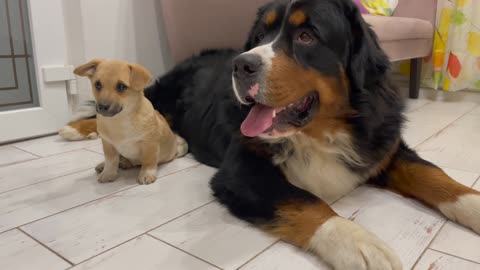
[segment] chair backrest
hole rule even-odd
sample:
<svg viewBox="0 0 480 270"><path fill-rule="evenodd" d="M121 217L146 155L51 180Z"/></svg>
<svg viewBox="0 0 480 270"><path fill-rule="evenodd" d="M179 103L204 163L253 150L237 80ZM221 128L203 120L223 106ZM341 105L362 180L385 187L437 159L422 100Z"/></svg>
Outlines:
<svg viewBox="0 0 480 270"><path fill-rule="evenodd" d="M176 63L188 57L202 49L211 48L241 48L246 40L249 30L253 23L258 8L264 4L270 2L270 0L160 0L166 36L171 56Z"/></svg>
<svg viewBox="0 0 480 270"><path fill-rule="evenodd" d="M262 5L272 0L160 0L167 41L172 60L176 63L185 59L203 49L212 48L241 48L246 40L248 32L253 23L258 8ZM393 16L410 17L428 20L434 24L436 13L436 6L437 0L399 0L399 4Z"/></svg>
<svg viewBox="0 0 480 270"><path fill-rule="evenodd" d="M437 8L437 0L399 0L399 3L394 13L394 16L401 17L407 17L421 19L426 20L431 22L434 27L435 25L436 16Z"/></svg>

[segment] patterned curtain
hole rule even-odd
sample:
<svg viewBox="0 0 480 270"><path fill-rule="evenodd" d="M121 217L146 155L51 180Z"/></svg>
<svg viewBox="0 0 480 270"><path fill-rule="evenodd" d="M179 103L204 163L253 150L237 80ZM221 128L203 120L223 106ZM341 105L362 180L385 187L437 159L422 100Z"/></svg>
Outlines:
<svg viewBox="0 0 480 270"><path fill-rule="evenodd" d="M431 85L434 89L442 89L448 91L456 91L466 89L473 89L480 90L480 0L439 0L438 12L434 43L433 54L428 61L427 68L430 67L431 78L426 78L426 83Z"/></svg>
<svg viewBox="0 0 480 270"><path fill-rule="evenodd" d="M480 0L438 0L437 16L434 43L433 51L432 55L424 59L423 81L423 85L429 87L436 89L442 89L446 91L456 91L465 89L480 90ZM409 67L409 63L405 62L400 65L400 72L406 75Z"/></svg>

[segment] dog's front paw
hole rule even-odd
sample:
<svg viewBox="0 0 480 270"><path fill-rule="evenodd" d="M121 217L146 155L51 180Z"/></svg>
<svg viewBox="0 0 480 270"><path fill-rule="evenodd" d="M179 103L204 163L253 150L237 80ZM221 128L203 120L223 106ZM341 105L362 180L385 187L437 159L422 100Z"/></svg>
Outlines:
<svg viewBox="0 0 480 270"><path fill-rule="evenodd" d="M157 179L156 170L150 169L146 169L148 170L141 170L141 171L137 179L137 182L142 185L148 185L154 183L156 180Z"/></svg>
<svg viewBox="0 0 480 270"><path fill-rule="evenodd" d="M103 170L97 177L98 182L103 183L114 182L117 177L117 173L115 172L110 172Z"/></svg>
<svg viewBox="0 0 480 270"><path fill-rule="evenodd" d="M327 262L337 270L349 269L362 270L402 270L402 266L401 262L395 253L381 240L354 222L338 217L334 217L323 224L316 232L310 243L310 249L317 253Z"/></svg>
<svg viewBox="0 0 480 270"><path fill-rule="evenodd" d="M452 202L446 202L439 205L440 211L444 214L450 219L459 223L471 229L480 235L480 194L466 194L459 197L456 201Z"/></svg>
<svg viewBox="0 0 480 270"><path fill-rule="evenodd" d="M95 167L95 171L99 174L103 172L105 165L105 164L106 163L102 162L100 163Z"/></svg>

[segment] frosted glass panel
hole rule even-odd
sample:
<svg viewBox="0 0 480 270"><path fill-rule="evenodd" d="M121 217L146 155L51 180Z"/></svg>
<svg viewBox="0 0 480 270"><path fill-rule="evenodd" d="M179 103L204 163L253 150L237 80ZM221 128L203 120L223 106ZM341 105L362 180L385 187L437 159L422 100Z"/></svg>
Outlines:
<svg viewBox="0 0 480 270"><path fill-rule="evenodd" d="M35 59L33 59L28 12L28 8L26 0L0 0L0 111L4 111L16 109L34 107L38 106L38 95L34 65Z"/></svg>

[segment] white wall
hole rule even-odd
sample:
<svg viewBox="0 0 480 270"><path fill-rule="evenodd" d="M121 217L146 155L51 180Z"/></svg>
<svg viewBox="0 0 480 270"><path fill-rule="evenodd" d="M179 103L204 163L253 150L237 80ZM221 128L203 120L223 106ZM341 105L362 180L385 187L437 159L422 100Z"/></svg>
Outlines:
<svg viewBox="0 0 480 270"><path fill-rule="evenodd" d="M169 62L169 57L163 30L163 26L160 16L160 0L65 0L64 5L65 20L69 63L77 66L93 58L114 59L120 59L144 65L155 77L165 72ZM91 90L88 81L81 78L78 83L80 96L76 99L84 100L91 97Z"/></svg>

